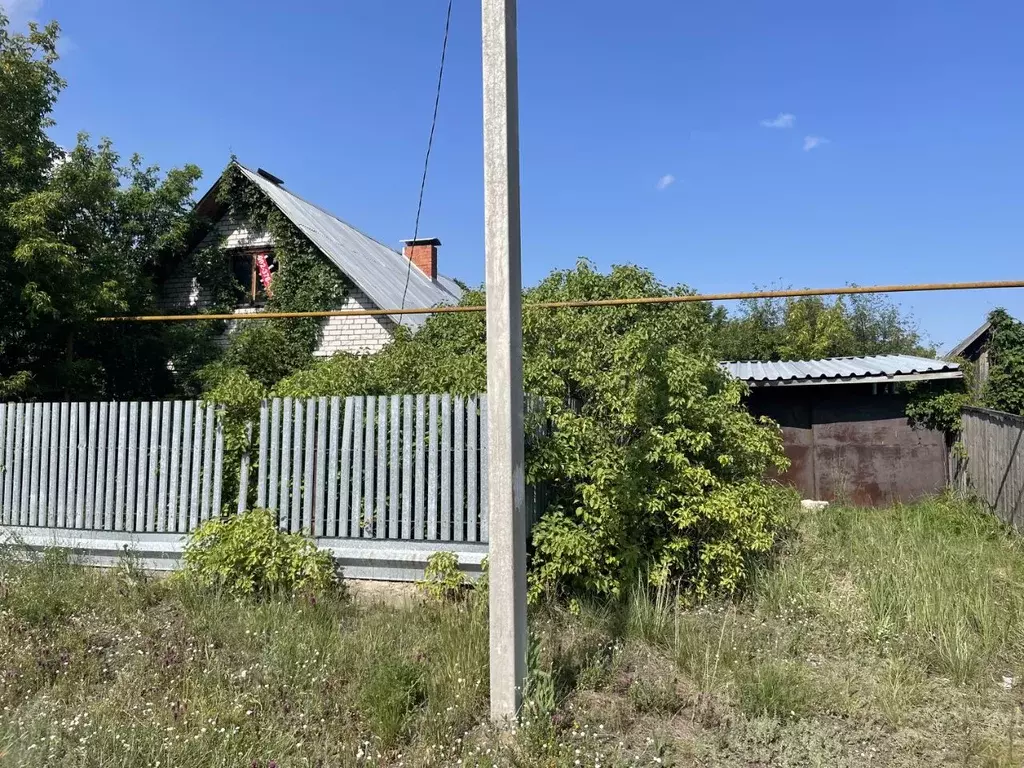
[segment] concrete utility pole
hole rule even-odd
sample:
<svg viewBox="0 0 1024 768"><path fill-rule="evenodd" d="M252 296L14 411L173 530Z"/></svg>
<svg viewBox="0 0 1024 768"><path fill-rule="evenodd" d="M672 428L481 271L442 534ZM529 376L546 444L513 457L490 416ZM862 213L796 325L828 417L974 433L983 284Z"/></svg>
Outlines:
<svg viewBox="0 0 1024 768"><path fill-rule="evenodd" d="M482 0L485 216L488 432L489 462L488 470L490 633L490 695L492 720L507 723L519 710L526 673L526 557L522 345L518 109L516 34L516 0Z"/></svg>

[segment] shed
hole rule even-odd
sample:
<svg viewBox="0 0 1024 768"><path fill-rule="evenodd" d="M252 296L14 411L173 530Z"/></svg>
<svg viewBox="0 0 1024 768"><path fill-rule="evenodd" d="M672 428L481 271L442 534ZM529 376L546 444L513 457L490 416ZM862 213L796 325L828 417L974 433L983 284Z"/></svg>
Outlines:
<svg viewBox="0 0 1024 768"><path fill-rule="evenodd" d="M794 486L805 499L846 500L859 505L878 506L900 501L907 502L942 491L946 487L948 467L946 436L940 431L911 425L905 413L909 396L903 383L963 378L958 365L944 360L902 355L885 355L798 361L731 361L720 364L727 372L750 385L748 405L752 413L773 418L782 428L785 451L792 465L779 479Z"/></svg>

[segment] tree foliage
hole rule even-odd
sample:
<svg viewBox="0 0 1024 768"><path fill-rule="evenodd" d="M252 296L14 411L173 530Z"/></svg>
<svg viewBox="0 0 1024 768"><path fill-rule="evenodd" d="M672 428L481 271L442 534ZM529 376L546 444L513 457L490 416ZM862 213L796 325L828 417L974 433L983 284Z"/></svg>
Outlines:
<svg viewBox="0 0 1024 768"><path fill-rule="evenodd" d="M167 364L175 336L156 326L102 325L94 322L96 316L144 311L153 304L152 274L166 254L183 247L191 227L192 192L200 171L192 165L161 175L158 168L145 166L137 155L124 162L108 140L92 145L84 133L70 152L59 149L46 134L54 104L64 84L55 71L58 25L32 26L26 36L9 33L6 19L0 14L0 273L0 388L7 396L58 397L73 393L78 397L127 397L166 392L174 386Z"/></svg>
<svg viewBox="0 0 1024 768"><path fill-rule="evenodd" d="M1000 308L991 312L988 319L991 325L991 339L989 349L989 374L983 394L983 402L986 407L1024 416L1024 324L1010 316L1005 309Z"/></svg>
<svg viewBox="0 0 1024 768"><path fill-rule="evenodd" d="M554 428L550 438L530 446L527 481L548 485L549 511L534 529L530 592L616 596L639 571L655 582L679 581L701 594L738 587L747 571L751 557L771 548L785 494L762 480L767 469L785 465L778 427L750 416L741 403L745 386L722 373L708 340L710 309L707 305L691 304L673 307L601 307L525 313L523 334L525 390L541 397ZM338 355L276 383L274 394L296 396L414 392L480 392L486 389L485 320L481 314L435 314L417 333L400 332L395 342L374 357ZM647 270L621 266L604 275L583 261L574 270L556 271L525 295L529 302L679 294L687 289L663 287ZM468 304L483 303L481 293L472 291L462 299Z"/></svg>
<svg viewBox="0 0 1024 768"><path fill-rule="evenodd" d="M914 321L897 306L876 295L857 294L829 299L821 297L746 300L732 317L721 311L717 316L715 339L721 358L731 360L803 360L829 357L894 354L934 355L934 350L923 343Z"/></svg>

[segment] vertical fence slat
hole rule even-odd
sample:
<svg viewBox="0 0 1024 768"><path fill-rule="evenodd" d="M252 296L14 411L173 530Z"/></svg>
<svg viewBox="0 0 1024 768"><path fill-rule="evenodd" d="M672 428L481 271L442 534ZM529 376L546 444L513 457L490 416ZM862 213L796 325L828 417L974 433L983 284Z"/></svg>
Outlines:
<svg viewBox="0 0 1024 768"><path fill-rule="evenodd" d="M465 540L465 417L466 413L464 397L455 397L454 406L454 443L453 458L454 462L453 497L454 514L453 519L453 539L460 542Z"/></svg>
<svg viewBox="0 0 1024 768"><path fill-rule="evenodd" d="M427 530L426 539L431 540L436 540L438 531L438 486L439 474L438 425L438 411L439 399L437 395L429 395L429 431L427 440L428 460L427 499Z"/></svg>
<svg viewBox="0 0 1024 768"><path fill-rule="evenodd" d="M8 427L7 442L8 446L4 484L4 496L5 522L11 525L19 525L21 521L20 516L21 508L20 503L21 471L23 447L24 419L24 404L16 403L8 406Z"/></svg>
<svg viewBox="0 0 1024 768"><path fill-rule="evenodd" d="M285 398L282 403L282 417L280 463L278 516L280 527L285 530L289 530L290 498L289 493L291 482L291 444L293 404L291 398Z"/></svg>
<svg viewBox="0 0 1024 768"><path fill-rule="evenodd" d="M480 479L481 492L480 499L480 541L489 542L489 534L488 525L489 519L488 510L489 506L488 493L488 434L488 409L487 396L483 394L480 398L480 441L481 445L480 460L481 467L480 472Z"/></svg>
<svg viewBox="0 0 1024 768"><path fill-rule="evenodd" d="M317 440L315 470L315 491L313 515L314 522L310 529L311 534L316 536L326 535L325 497L327 489L327 434L330 426L327 397L322 397L318 399L316 424Z"/></svg>
<svg viewBox="0 0 1024 768"><path fill-rule="evenodd" d="M338 464L338 444L340 420L340 397L331 397L330 402L330 409L329 414L325 419L328 431L327 482L327 490L326 507L323 517L322 536L337 536Z"/></svg>
<svg viewBox="0 0 1024 768"><path fill-rule="evenodd" d="M113 530L117 459L117 436L119 403L111 402L107 410L106 471L103 518L103 529L108 531Z"/></svg>
<svg viewBox="0 0 1024 768"><path fill-rule="evenodd" d="M189 531L195 530L199 526L202 497L202 470L204 435L204 414L202 402L195 402L194 407L194 417L192 447L190 490L190 500L188 526Z"/></svg>
<svg viewBox="0 0 1024 768"><path fill-rule="evenodd" d="M138 425L138 453L137 470L134 530L140 532L145 531L148 468L149 452L149 425L150 415L148 402L139 403Z"/></svg>
<svg viewBox="0 0 1024 768"><path fill-rule="evenodd" d="M342 438L339 496L338 502L339 508L337 518L337 530L335 535L342 537L350 536L349 519L352 481L353 441L354 430L353 426L354 418L354 398L348 396L345 400Z"/></svg>
<svg viewBox="0 0 1024 768"><path fill-rule="evenodd" d="M466 522L467 540L474 542L479 541L478 516L478 503L479 495L478 487L479 454L478 427L479 421L478 404L476 396L470 396L466 402L467 436L466 461L466 485L467 507Z"/></svg>
<svg viewBox="0 0 1024 768"><path fill-rule="evenodd" d="M51 498L54 505L55 523L56 527L65 528L67 523L66 506L67 472L70 449L69 448L69 415L70 405L66 402L61 402L58 407L58 415L56 421L58 428L57 441L57 467L56 472L50 471L56 478L56 482L52 485ZM4 431L0 427L0 437Z"/></svg>
<svg viewBox="0 0 1024 768"><path fill-rule="evenodd" d="M415 463L414 522L413 539L423 539L425 535L425 514L426 498L425 435L426 399L424 395L417 395L415 403Z"/></svg>
<svg viewBox="0 0 1024 768"><path fill-rule="evenodd" d="M361 522L361 512L363 461L364 405L365 399L361 397L355 397L350 399L353 409L353 426L352 467L350 483L351 489L351 498L349 516L349 534L352 539L360 536Z"/></svg>
<svg viewBox="0 0 1024 768"><path fill-rule="evenodd" d="M113 530L124 531L126 479L128 453L127 448L128 413L128 403L122 403L118 405L117 424L116 466L115 477L115 497L112 516Z"/></svg>
<svg viewBox="0 0 1024 768"><path fill-rule="evenodd" d="M21 403L16 406L16 428L14 461L15 465L11 499L12 507L12 522L17 525L27 525L27 484L25 480L25 464L28 458L26 445L30 442L30 429L28 429L28 408L26 404Z"/></svg>
<svg viewBox="0 0 1024 768"><path fill-rule="evenodd" d="M32 501L32 506L30 510L33 525L43 525L46 521L45 503L46 499L46 470L44 456L46 452L45 440L49 432L46 428L46 419L49 415L44 407L44 403L36 402L34 408L32 435L32 483L29 495ZM41 505L44 509L42 514L39 512Z"/></svg>
<svg viewBox="0 0 1024 768"><path fill-rule="evenodd" d="M188 400L184 404L182 422L182 434L180 480L176 530L180 532L187 532L189 528L189 511L194 490L191 485L192 468L191 462L194 449L193 440L195 401Z"/></svg>
<svg viewBox="0 0 1024 768"><path fill-rule="evenodd" d="M412 540L413 473L413 455L412 450L414 437L413 432L413 399L411 395L405 395L402 400L402 477L401 500L401 538L405 540Z"/></svg>
<svg viewBox="0 0 1024 768"><path fill-rule="evenodd" d="M268 471L267 463L268 459L269 421L269 404L267 400L262 400L260 408L260 419L258 437L258 457L256 503L257 508L262 509L266 508Z"/></svg>
<svg viewBox="0 0 1024 768"><path fill-rule="evenodd" d="M161 411L161 428L159 458L159 472L157 518L157 531L163 532L168 530L168 497L170 481L171 445L171 435L173 420L173 403L163 401Z"/></svg>
<svg viewBox="0 0 1024 768"><path fill-rule="evenodd" d="M303 440L305 421L305 403L300 399L295 399L294 404L292 451L292 462L291 507L290 526L288 530L295 532L301 531L301 513L303 470Z"/></svg>
<svg viewBox="0 0 1024 768"><path fill-rule="evenodd" d="M162 420L163 403L158 401L151 403L150 422L148 441L147 492L145 515L145 531L152 532L156 530L158 502L159 467L160 455L160 427Z"/></svg>
<svg viewBox="0 0 1024 768"><path fill-rule="evenodd" d="M313 513L315 492L314 481L314 476L316 465L316 436L318 401L311 398L306 404L305 446L303 481L303 500L301 529L315 535L313 525Z"/></svg>
<svg viewBox="0 0 1024 768"><path fill-rule="evenodd" d="M388 427L387 408L388 398L380 395L377 399L377 414L378 418L377 433L377 452L375 534L377 538L385 538L387 534L387 461L387 443Z"/></svg>
<svg viewBox="0 0 1024 768"><path fill-rule="evenodd" d="M10 517L8 481L11 473L13 432L9 432L12 420L8 418L8 413L13 414L14 405L0 404L0 523L10 525Z"/></svg>
<svg viewBox="0 0 1024 768"><path fill-rule="evenodd" d="M85 504L87 483L86 470L88 451L88 407L86 403L77 403L76 407L77 415L77 433L76 442L77 464L76 471L72 473L76 476L74 495L74 528L79 529L84 527Z"/></svg>
<svg viewBox="0 0 1024 768"><path fill-rule="evenodd" d="M360 535L368 537L372 536L374 523L375 457L376 397L369 396L365 398L365 408L364 473L364 488L363 492L364 504Z"/></svg>
<svg viewBox="0 0 1024 768"><path fill-rule="evenodd" d="M253 424L250 422L246 424L246 447L240 461L238 498L237 499L236 510L238 514L243 513L248 507L250 470L250 457L252 444L253 430Z"/></svg>
<svg viewBox="0 0 1024 768"><path fill-rule="evenodd" d="M223 419L220 414L215 414L215 408L211 405L209 411L211 415L215 417L215 428L214 469L213 483L212 516L219 517L222 512L224 445Z"/></svg>
<svg viewBox="0 0 1024 768"><path fill-rule="evenodd" d="M104 521L106 505L105 494L108 433L109 403L101 402L98 406L98 411L97 415L98 427L95 444L95 470L94 483L90 483L89 492L93 498L93 516L88 526L89 530L102 530L104 526Z"/></svg>
<svg viewBox="0 0 1024 768"><path fill-rule="evenodd" d="M452 541L452 496L451 492L452 470L451 440L452 436L452 416L451 397L448 393L441 396L441 475L440 480L441 498L440 509L441 525L440 538L444 541Z"/></svg>
<svg viewBox="0 0 1024 768"><path fill-rule="evenodd" d="M124 520L124 530L136 531L136 497L138 466L138 454L139 402L130 402L128 408L128 436Z"/></svg>
<svg viewBox="0 0 1024 768"><path fill-rule="evenodd" d="M50 525L49 471L51 466L52 454L52 403L42 403L42 410L43 418L40 451L40 473L39 488L38 525L43 526Z"/></svg>
<svg viewBox="0 0 1024 768"><path fill-rule="evenodd" d="M172 409L171 445L170 449L166 525L166 530L174 532L177 528L178 497L180 477L180 457L182 446L182 425L183 405L182 401L174 401Z"/></svg>
<svg viewBox="0 0 1024 768"><path fill-rule="evenodd" d="M400 441L400 397L394 394L390 399L390 438L389 485L388 537L396 540L399 536L400 499L399 495L401 474L399 461Z"/></svg>
<svg viewBox="0 0 1024 768"><path fill-rule="evenodd" d="M213 404L204 404L203 409L204 428L203 443L203 460L202 485L200 511L200 524L211 518L214 479L213 474L215 426L215 408Z"/></svg>
<svg viewBox="0 0 1024 768"><path fill-rule="evenodd" d="M268 482L266 506L268 509L275 510L279 509L278 492L278 486L280 474L281 409L281 399L275 398L271 402L270 444L269 449L270 453L268 461Z"/></svg>

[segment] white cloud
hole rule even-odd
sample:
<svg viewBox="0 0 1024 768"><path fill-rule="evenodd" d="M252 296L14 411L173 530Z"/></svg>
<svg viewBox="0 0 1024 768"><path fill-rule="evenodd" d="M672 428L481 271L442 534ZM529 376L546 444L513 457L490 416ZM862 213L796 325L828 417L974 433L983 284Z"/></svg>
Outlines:
<svg viewBox="0 0 1024 768"><path fill-rule="evenodd" d="M781 129L785 129L793 127L795 120L795 115L791 113L779 113L774 119L765 119L760 121L760 125L767 128Z"/></svg>
<svg viewBox="0 0 1024 768"><path fill-rule="evenodd" d="M804 151L810 151L823 145L829 143L829 140L823 137L817 136L809 135L804 137L803 146Z"/></svg>
<svg viewBox="0 0 1024 768"><path fill-rule="evenodd" d="M666 174L657 181L656 188L660 191L665 189L674 183L677 179L671 174Z"/></svg>
<svg viewBox="0 0 1024 768"><path fill-rule="evenodd" d="M32 19L42 6L44 0L0 0L0 9L10 18L12 25L19 25Z"/></svg>

